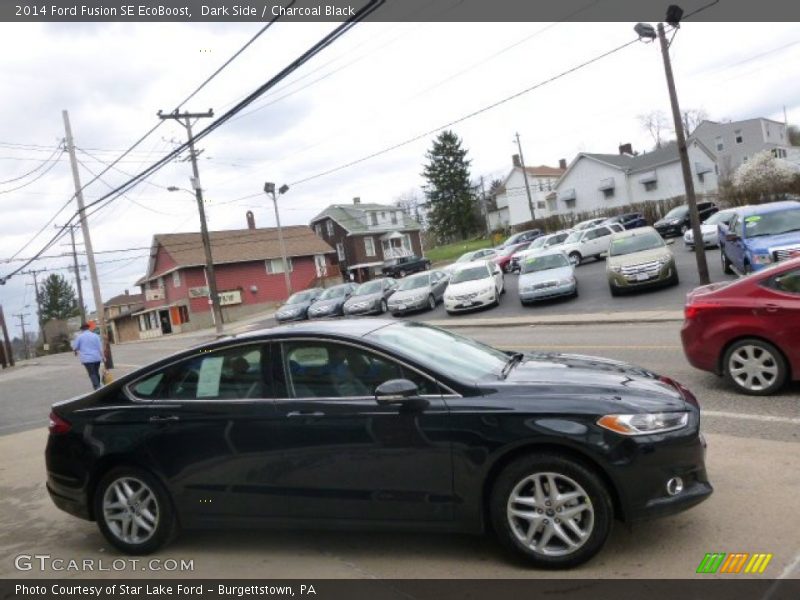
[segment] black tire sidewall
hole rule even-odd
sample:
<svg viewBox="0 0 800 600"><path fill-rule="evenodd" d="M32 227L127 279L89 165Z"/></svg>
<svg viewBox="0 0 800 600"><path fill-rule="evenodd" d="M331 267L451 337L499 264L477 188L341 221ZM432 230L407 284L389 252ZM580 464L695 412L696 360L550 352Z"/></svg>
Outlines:
<svg viewBox="0 0 800 600"><path fill-rule="evenodd" d="M436 302L435 298L431 293L428 298L428 306L430 310L434 310L436 307Z"/></svg>
<svg viewBox="0 0 800 600"><path fill-rule="evenodd" d="M600 478L587 466L580 462L554 454L523 456L506 466L495 481L490 498L490 517L492 527L501 544L516 555L534 566L553 569L563 569L575 567L588 561L601 550L610 533L613 519L613 507L608 491ZM511 529L506 516L508 496L521 478L537 472L551 472L563 474L574 480L587 492L594 509L594 528L587 542L574 553L567 556L552 557L536 554L521 545Z"/></svg>
<svg viewBox="0 0 800 600"><path fill-rule="evenodd" d="M753 338L746 338L738 341L731 345L726 351L723 357L722 366L725 378L734 389L744 394L759 396L765 396L773 394L781 388L786 382L788 374L787 365L782 353L772 344L762 340ZM745 389L736 382L731 375L729 369L729 363L731 355L739 348L746 345L752 345L759 346L768 351L774 358L775 362L778 367L778 374L773 384L763 390L758 391Z"/></svg>
<svg viewBox="0 0 800 600"><path fill-rule="evenodd" d="M94 515L101 532L108 542L118 549L127 554L136 555L145 555L154 552L169 542L177 532L177 521L171 499L161 483L158 479L146 471L135 467L115 467L104 475L96 487L93 500ZM159 520L155 534L142 544L132 545L118 539L109 529L104 519L102 505L104 495L110 484L121 477L133 477L141 480L152 489L158 502Z"/></svg>

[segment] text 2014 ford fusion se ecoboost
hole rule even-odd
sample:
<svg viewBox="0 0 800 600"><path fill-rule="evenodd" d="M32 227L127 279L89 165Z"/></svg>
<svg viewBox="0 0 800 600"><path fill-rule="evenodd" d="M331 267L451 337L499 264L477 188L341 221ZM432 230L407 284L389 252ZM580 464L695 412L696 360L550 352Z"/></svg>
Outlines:
<svg viewBox="0 0 800 600"><path fill-rule="evenodd" d="M478 532L491 529L504 545L537 566L563 568L581 564L600 551L616 518L627 522L673 514L698 504L713 492L706 473L698 402L688 390L672 380L622 362L572 354L504 352L450 332L415 322L377 319L305 322L218 340L156 362L94 392L53 406L46 455L49 494L58 507L79 517L96 521L109 542L126 553L146 554L166 544L180 528L279 525L312 528L324 526Z"/></svg>

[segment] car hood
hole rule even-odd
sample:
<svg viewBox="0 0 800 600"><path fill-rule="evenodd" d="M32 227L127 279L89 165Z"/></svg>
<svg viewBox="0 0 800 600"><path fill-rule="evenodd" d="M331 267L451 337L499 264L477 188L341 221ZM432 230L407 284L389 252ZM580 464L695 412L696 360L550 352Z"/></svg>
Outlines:
<svg viewBox="0 0 800 600"><path fill-rule="evenodd" d="M766 253L772 249L784 246L790 246L800 244L800 231L795 231L777 235L753 237L745 240L746 244L751 251L762 252Z"/></svg>
<svg viewBox="0 0 800 600"><path fill-rule="evenodd" d="M617 256L611 256L607 257L607 267L634 265L654 261L663 258L672 258L672 254L667 248L656 248L648 250Z"/></svg>
<svg viewBox="0 0 800 600"><path fill-rule="evenodd" d="M319 300L311 304L310 308L312 309L321 307L326 308L331 308L343 305L347 298L343 297L339 297L323 300Z"/></svg>
<svg viewBox="0 0 800 600"><path fill-rule="evenodd" d="M583 400L592 399L609 405L597 411L608 413L675 411L686 410L688 406L683 397L676 387L649 370L619 361L597 357L572 354L527 352L523 361L512 369L505 380L494 385L518 387L521 396L529 397L546 396L557 398L566 396Z"/></svg>
<svg viewBox="0 0 800 600"><path fill-rule="evenodd" d="M416 296L423 295L427 295L430 291L430 285L410 290L397 290L392 294L391 299L394 302L400 300L407 300Z"/></svg>
<svg viewBox="0 0 800 600"><path fill-rule="evenodd" d="M352 296L344 303L345 306L354 304L374 302L380 300L383 296L381 292L375 292L375 293Z"/></svg>
<svg viewBox="0 0 800 600"><path fill-rule="evenodd" d="M287 304L281 305L276 311L276 313L287 312L292 312L306 310L311 304L311 302L298 302L300 303Z"/></svg>
<svg viewBox="0 0 800 600"><path fill-rule="evenodd" d="M478 291L490 286L494 286L494 278L483 278L483 279L460 282L461 283L449 283L447 289L447 294L466 294Z"/></svg>
<svg viewBox="0 0 800 600"><path fill-rule="evenodd" d="M681 217L672 217L670 218L663 218L657 221L653 225L654 227L666 225L671 224L674 222L680 223L684 219Z"/></svg>
<svg viewBox="0 0 800 600"><path fill-rule="evenodd" d="M564 279L573 276L574 270L572 266L567 266L535 272L527 273L520 275L518 282L518 287L521 287L545 281L550 281L556 279Z"/></svg>

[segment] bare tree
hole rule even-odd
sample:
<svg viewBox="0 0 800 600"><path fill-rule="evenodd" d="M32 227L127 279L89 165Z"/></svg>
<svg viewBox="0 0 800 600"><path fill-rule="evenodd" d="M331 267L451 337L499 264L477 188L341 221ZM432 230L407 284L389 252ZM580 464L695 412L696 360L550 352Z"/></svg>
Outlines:
<svg viewBox="0 0 800 600"><path fill-rule="evenodd" d="M637 118L644 129L648 131L653 139L656 149L662 148L662 138L663 134L669 127L669 123L666 114L660 110L655 110L648 113L640 114Z"/></svg>
<svg viewBox="0 0 800 600"><path fill-rule="evenodd" d="M419 190L415 188L411 188L395 198L393 204L402 210L407 216L416 220L421 226L425 227L425 202Z"/></svg>
<svg viewBox="0 0 800 600"><path fill-rule="evenodd" d="M685 133L689 137L701 122L708 119L708 114L703 108L695 109L690 109L682 110L682 121Z"/></svg>

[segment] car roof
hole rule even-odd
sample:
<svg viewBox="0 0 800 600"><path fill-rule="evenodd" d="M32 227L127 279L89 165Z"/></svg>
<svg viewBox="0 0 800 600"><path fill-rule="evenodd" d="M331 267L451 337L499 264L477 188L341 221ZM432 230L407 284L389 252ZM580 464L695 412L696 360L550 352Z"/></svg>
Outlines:
<svg viewBox="0 0 800 600"><path fill-rule="evenodd" d="M320 320L304 321L289 323L270 328L265 328L231 336L217 340L221 342L227 340L256 338L264 336L275 337L288 334L300 336L307 335L330 335L359 338L384 327L399 322L395 320L371 317L369 318L344 318L332 320Z"/></svg>
<svg viewBox="0 0 800 600"><path fill-rule="evenodd" d="M622 239L630 237L634 237L642 235L654 233L657 235L659 235L657 231L653 227L649 226L644 226L646 227L641 227L612 233L612 239Z"/></svg>
<svg viewBox="0 0 800 600"><path fill-rule="evenodd" d="M800 202L792 200L788 200L782 201L768 203L757 205L749 205L735 209L738 214L744 217L757 214L765 214L793 208L800 208Z"/></svg>
<svg viewBox="0 0 800 600"><path fill-rule="evenodd" d="M454 271L454 273L465 269L470 268L481 266L488 267L489 260L478 259L480 260L472 261L468 262L459 264Z"/></svg>
<svg viewBox="0 0 800 600"><path fill-rule="evenodd" d="M549 256L556 255L562 255L566 258L568 258L565 252L556 248L554 249L549 249L540 253L535 254L535 258L537 259Z"/></svg>

